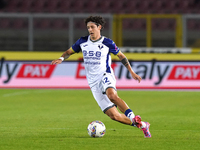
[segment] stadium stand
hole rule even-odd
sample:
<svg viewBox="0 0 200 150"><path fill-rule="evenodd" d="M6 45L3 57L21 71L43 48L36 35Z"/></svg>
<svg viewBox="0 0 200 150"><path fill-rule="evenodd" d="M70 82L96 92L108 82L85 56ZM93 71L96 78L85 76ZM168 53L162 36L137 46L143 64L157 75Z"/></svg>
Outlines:
<svg viewBox="0 0 200 150"><path fill-rule="evenodd" d="M196 0L142 0L144 1L138 0L108 0L104 1L100 0L75 0L77 1L71 0L25 0L27 1L21 0L6 0L8 1L3 1L4 7L0 7L0 12L9 12L32 13L103 13L124 14L128 13L141 14L173 14L196 13L200 13L200 3ZM174 26L169 19L163 22L154 22L152 23L154 27L160 29L164 29L168 28L174 30ZM137 27L136 29L145 27L144 23L140 20L134 21L134 26L133 21L129 20L124 23L124 27L131 28ZM43 21L43 25L41 25L41 28L51 25L56 28L65 24L61 20L57 20L56 19L57 23L51 23L47 21ZM200 27L198 22L193 21L189 23L189 29ZM0 23L0 27L7 28L5 27L10 27L11 23L8 23L8 19L5 23ZM19 20L16 26L23 26L23 21Z"/></svg>
<svg viewBox="0 0 200 150"><path fill-rule="evenodd" d="M123 14L200 14L200 0L104 0L66 0L0 0L0 13L37 13L100 13ZM46 18L42 19L34 19L34 28L39 29L68 29L69 25L67 19L53 19ZM15 19L11 18L5 18L1 17L0 20L0 29L19 29L28 28L28 20L19 18ZM153 30L170 30L174 32L176 25L175 19L152 19L152 26ZM146 19L123 19L123 29L132 30L141 30L141 31L146 29ZM187 25L188 30L200 30L200 21L194 19L192 20L188 20ZM74 23L75 28L80 29L80 30L85 29L85 24L84 26L83 20L76 20Z"/></svg>
<svg viewBox="0 0 200 150"><path fill-rule="evenodd" d="M71 0L25 0L27 1L21 0L8 0L4 2L5 4L4 8L1 8L0 12L70 12L68 13L77 12L91 12L108 13L106 12L115 13L136 13L134 12L141 13L147 12L150 13L174 13L174 11L178 11L181 13L187 13L189 12L194 13L198 13L200 4L195 0L141 0L108 0L104 1L100 0L75 0L77 1Z"/></svg>

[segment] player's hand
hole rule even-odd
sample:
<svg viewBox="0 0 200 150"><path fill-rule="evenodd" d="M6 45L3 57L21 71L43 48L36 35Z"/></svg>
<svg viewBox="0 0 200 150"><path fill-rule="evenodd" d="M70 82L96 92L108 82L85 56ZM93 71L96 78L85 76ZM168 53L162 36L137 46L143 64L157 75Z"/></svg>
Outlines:
<svg viewBox="0 0 200 150"><path fill-rule="evenodd" d="M138 75L136 73L132 73L132 77L136 80L138 80L139 84L141 82L142 78Z"/></svg>
<svg viewBox="0 0 200 150"><path fill-rule="evenodd" d="M51 65L60 64L62 63L62 60L60 59L55 59L57 60L53 60L51 63Z"/></svg>

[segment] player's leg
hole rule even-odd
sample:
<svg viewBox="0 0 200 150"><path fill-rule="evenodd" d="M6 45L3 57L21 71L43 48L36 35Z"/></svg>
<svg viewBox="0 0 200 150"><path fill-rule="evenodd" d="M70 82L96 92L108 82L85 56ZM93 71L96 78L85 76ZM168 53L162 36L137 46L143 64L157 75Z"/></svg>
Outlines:
<svg viewBox="0 0 200 150"><path fill-rule="evenodd" d="M111 108L109 108L109 109L105 111L105 115L106 113L111 119L119 122L124 124L131 125L132 125L132 123L130 119L128 118L123 114L119 113L116 107L115 106Z"/></svg>
<svg viewBox="0 0 200 150"><path fill-rule="evenodd" d="M136 115L135 117L135 114L133 112L123 100L118 96L117 91L113 88L107 88L106 93L106 94L112 103L116 104L120 111L125 114L125 116L129 118L132 123L134 123L139 129L142 125L140 116Z"/></svg>
<svg viewBox="0 0 200 150"><path fill-rule="evenodd" d="M125 124L129 124L130 122L130 125L137 126L137 127L142 129L145 136L146 137L151 137L151 135L149 131L150 124L147 122L145 122L141 121L141 117L138 115L135 116L135 114L133 112L123 100L118 96L115 85L116 83L116 81L113 75L111 74L104 74L103 79L102 77L102 82L100 83L100 87L102 87L103 91L104 92L105 92L109 100L116 105L123 114L120 114L117 110L116 108L111 109L107 109L107 111L103 111L112 119L118 121Z"/></svg>
<svg viewBox="0 0 200 150"><path fill-rule="evenodd" d="M121 112L124 113L125 113L126 110L129 109L128 105L118 96L117 91L113 88L108 88L107 87L106 94L112 103L116 104Z"/></svg>
<svg viewBox="0 0 200 150"><path fill-rule="evenodd" d="M115 85L116 85L116 81L114 75L109 73L105 73L100 84L100 87L102 87L102 90L107 96L110 100L110 101L116 105L117 105L117 106L121 112L125 114L130 120L132 122L138 127L142 126L141 125L141 120L136 119L135 121L135 116L133 112L123 100L118 96Z"/></svg>
<svg viewBox="0 0 200 150"><path fill-rule="evenodd" d="M91 87L91 89L92 93L95 99L102 111L106 114L112 119L116 121L121 122L121 123L131 125L131 120L124 115L125 114L120 114L116 108L115 104L111 102L109 98L108 98L106 94L103 94L101 88L100 90L98 85Z"/></svg>
<svg viewBox="0 0 200 150"><path fill-rule="evenodd" d="M125 113L121 115L115 107L108 109L105 113L112 119L118 121L122 123L127 124L134 126L136 126L142 130L144 134L144 137L151 137L151 134L149 130L150 126L151 125L147 122L145 122L141 121L141 117L138 115L135 116L131 109L129 109L128 105L120 98L119 97L116 91L112 88L108 88L106 91L106 93L108 97L111 101L112 102L117 105L121 112Z"/></svg>

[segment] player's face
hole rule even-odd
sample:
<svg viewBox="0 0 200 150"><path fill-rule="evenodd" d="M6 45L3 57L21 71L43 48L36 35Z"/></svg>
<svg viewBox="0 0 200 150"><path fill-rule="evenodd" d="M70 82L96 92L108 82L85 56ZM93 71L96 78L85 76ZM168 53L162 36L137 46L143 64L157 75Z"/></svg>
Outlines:
<svg viewBox="0 0 200 150"><path fill-rule="evenodd" d="M87 28L91 38L91 40L97 40L101 37L100 33L101 27L101 25L97 26L96 24L92 22L88 22L87 24Z"/></svg>

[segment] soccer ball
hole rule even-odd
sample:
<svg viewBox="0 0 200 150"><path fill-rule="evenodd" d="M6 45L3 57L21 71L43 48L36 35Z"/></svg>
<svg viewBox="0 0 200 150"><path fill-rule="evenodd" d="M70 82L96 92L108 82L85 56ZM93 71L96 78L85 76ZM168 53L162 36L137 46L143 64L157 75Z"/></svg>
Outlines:
<svg viewBox="0 0 200 150"><path fill-rule="evenodd" d="M104 124L100 121L92 121L88 126L87 130L89 135L89 136L94 137L103 137L106 131L106 128Z"/></svg>

